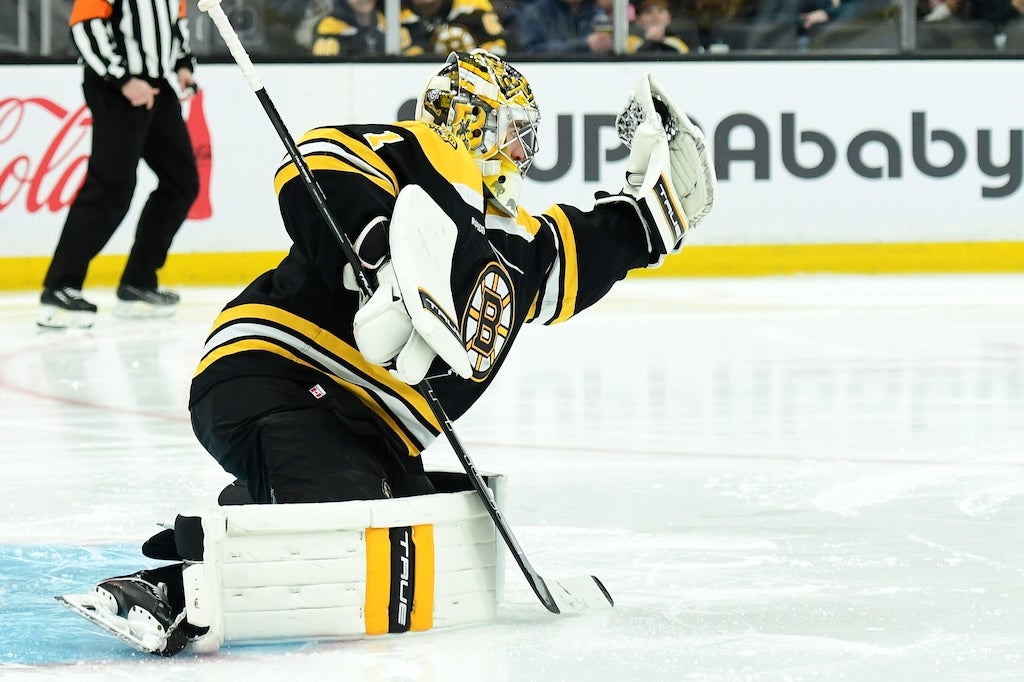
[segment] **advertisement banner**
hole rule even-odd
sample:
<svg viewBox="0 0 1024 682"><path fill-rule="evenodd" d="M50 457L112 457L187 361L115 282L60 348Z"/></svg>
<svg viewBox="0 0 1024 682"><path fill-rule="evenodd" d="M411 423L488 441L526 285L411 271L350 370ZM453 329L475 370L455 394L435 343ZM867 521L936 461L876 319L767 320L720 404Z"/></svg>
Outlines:
<svg viewBox="0 0 1024 682"><path fill-rule="evenodd" d="M720 180L716 208L691 240L700 245L735 245L1024 241L1021 225L1024 167L1024 91L1012 86L1024 79L1024 65L1017 61L938 61L683 62L583 64L525 63L521 68L534 87L542 114L540 153L524 187L523 204L537 213L556 201L588 208L597 190L619 191L627 152L615 135L614 120L641 73L648 69L706 133ZM88 157L90 117L81 92L81 68L73 65L0 66L0 257L49 256L59 236L68 205L84 176ZM174 243L175 254L285 250L288 242L278 219L272 179L284 151L267 117L235 65L200 65L196 74L204 96L184 109L204 178L203 194ZM428 64L326 64L318 65L258 65L259 75L294 136L321 124L388 122L412 116L414 98L434 67ZM134 221L156 179L142 164L133 209L104 253L126 253L132 241Z"/></svg>

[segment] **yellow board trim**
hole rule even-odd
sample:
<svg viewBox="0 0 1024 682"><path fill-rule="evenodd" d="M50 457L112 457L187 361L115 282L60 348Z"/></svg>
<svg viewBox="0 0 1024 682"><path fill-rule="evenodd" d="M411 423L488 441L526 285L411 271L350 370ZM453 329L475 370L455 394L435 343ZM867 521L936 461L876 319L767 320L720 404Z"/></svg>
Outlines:
<svg viewBox="0 0 1024 682"><path fill-rule="evenodd" d="M785 275L805 273L886 274L1024 273L1024 242L955 242L933 243L686 246L680 255L669 257L661 268L633 271L630 277L739 277ZM286 252L171 253L165 266L160 272L161 286L243 286L260 274L277 266ZM51 257L0 257L0 291L39 291ZM85 289L117 286L127 255L101 255L92 261L85 284Z"/></svg>
<svg viewBox="0 0 1024 682"><path fill-rule="evenodd" d="M410 621L410 631L424 631L433 628L433 620L435 585L434 537L432 524L412 526L412 537L416 552L414 584L414 601Z"/></svg>
<svg viewBox="0 0 1024 682"><path fill-rule="evenodd" d="M366 589L364 607L364 622L367 635L387 634L389 630L389 612L391 571L390 540L388 528L367 528L365 532L366 558Z"/></svg>
<svg viewBox="0 0 1024 682"><path fill-rule="evenodd" d="M1024 273L1024 242L951 242L945 243L843 244L701 246L686 246L679 255L670 257L659 269L632 271L630 277L738 277L788 275L810 273L855 274L907 274Z"/></svg>

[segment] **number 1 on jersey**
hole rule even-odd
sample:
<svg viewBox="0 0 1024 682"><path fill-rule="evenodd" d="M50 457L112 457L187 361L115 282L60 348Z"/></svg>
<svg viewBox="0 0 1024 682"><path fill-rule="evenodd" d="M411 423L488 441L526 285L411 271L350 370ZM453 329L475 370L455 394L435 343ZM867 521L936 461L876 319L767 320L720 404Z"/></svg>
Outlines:
<svg viewBox="0 0 1024 682"><path fill-rule="evenodd" d="M401 142L403 139L399 134L393 131L387 131L379 133L365 133L364 137L372 150L376 151L386 144L397 142Z"/></svg>

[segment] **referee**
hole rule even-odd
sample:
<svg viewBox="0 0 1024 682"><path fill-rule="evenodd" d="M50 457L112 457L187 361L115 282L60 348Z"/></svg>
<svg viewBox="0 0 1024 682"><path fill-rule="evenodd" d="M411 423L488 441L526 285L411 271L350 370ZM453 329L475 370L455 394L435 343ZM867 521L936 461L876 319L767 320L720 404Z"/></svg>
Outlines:
<svg viewBox="0 0 1024 682"><path fill-rule="evenodd" d="M158 287L157 272L164 264L173 239L198 194L198 171L179 103L195 94L194 59L190 52L185 0L75 0L69 22L71 35L84 67L83 92L92 116L92 147L85 181L71 205L44 282L38 326L48 328L91 327L97 308L80 293L91 261L103 249L127 213L135 190L138 164L141 159L157 175L158 185L146 201L136 228L135 237L117 291L116 315L123 317L161 317L173 314L179 295Z"/></svg>

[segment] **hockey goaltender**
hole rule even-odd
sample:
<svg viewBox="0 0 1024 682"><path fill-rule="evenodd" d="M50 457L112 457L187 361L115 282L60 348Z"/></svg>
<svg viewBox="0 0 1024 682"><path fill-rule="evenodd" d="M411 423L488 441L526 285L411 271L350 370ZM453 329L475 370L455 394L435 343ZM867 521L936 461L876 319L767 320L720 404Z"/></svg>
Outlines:
<svg viewBox="0 0 1024 682"><path fill-rule="evenodd" d="M642 76L618 121L618 134L630 148L625 184L616 194L599 193L590 211L560 203L534 214L519 204L521 184L537 152L540 112L529 84L516 68L495 55L479 50L453 54L425 83L413 121L322 126L304 134L274 177L281 216L293 246L277 267L253 280L215 319L193 380L189 408L197 439L236 481L211 510L180 515L173 526L144 543L143 554L172 564L100 581L90 593L58 597L76 612L141 650L170 657L185 648L215 652L223 643L361 637L493 620L501 597L504 548L496 539L495 522L526 575L537 579L494 510L503 495L500 475L473 491L465 476L425 471L419 454L447 428L430 402L434 399L456 420L487 390L523 325L564 322L597 302L632 269L658 267L712 209L715 178L702 135L649 75ZM589 599L559 588L550 610ZM416 390L426 378L431 391Z"/></svg>

